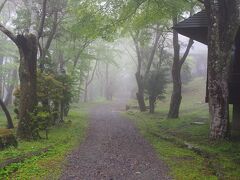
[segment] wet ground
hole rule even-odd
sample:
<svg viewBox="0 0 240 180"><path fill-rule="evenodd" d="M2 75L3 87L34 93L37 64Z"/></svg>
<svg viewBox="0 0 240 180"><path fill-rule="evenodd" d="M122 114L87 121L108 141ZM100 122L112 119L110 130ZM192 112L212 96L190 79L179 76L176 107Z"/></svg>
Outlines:
<svg viewBox="0 0 240 180"><path fill-rule="evenodd" d="M132 122L121 116L120 112L124 110L124 103L112 103L114 104L100 105L91 109L90 114L90 126L84 143L83 143L69 155L67 163L61 179L66 180L76 179L91 180L161 180L170 179L167 174L168 170L166 166L158 157L148 142L142 137L134 126Z"/></svg>

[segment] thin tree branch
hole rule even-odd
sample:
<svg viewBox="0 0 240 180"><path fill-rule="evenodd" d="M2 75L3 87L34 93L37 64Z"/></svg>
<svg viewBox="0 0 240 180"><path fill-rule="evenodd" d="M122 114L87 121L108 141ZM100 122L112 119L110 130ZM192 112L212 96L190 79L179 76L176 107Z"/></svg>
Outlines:
<svg viewBox="0 0 240 180"><path fill-rule="evenodd" d="M45 46L43 51L46 52L43 54L47 54L46 53L50 47L52 41L56 33L58 24L58 14L57 10L54 14L53 21L52 29L48 38Z"/></svg>
<svg viewBox="0 0 240 180"><path fill-rule="evenodd" d="M145 74L145 78L147 74L148 75L149 72L152 64L153 62L154 57L157 47L159 40L161 36L161 31L160 33L159 24L157 27L155 41L151 51L150 57L149 57L147 66Z"/></svg>
<svg viewBox="0 0 240 180"><path fill-rule="evenodd" d="M180 60L180 65L181 65L185 62L188 55L192 46L194 43L195 42L191 39L190 38L187 46L187 47L183 56Z"/></svg>
<svg viewBox="0 0 240 180"><path fill-rule="evenodd" d="M89 86L89 85L93 80L96 70L98 62L97 64L97 60L96 60L94 68L92 74L91 79L87 82L87 86Z"/></svg>
<svg viewBox="0 0 240 180"><path fill-rule="evenodd" d="M0 31L1 31L7 36L18 46L17 39L17 38L11 31L6 28L5 29L5 25L4 27L0 22Z"/></svg>
<svg viewBox="0 0 240 180"><path fill-rule="evenodd" d="M78 63L79 59L80 56L83 51L92 41L93 40L86 40L79 51L79 52L74 61L73 70L75 69Z"/></svg>
<svg viewBox="0 0 240 180"><path fill-rule="evenodd" d="M38 38L39 40L41 36L42 37L44 25L46 17L46 10L47 0L43 0L42 9L42 11L40 23L38 33Z"/></svg>

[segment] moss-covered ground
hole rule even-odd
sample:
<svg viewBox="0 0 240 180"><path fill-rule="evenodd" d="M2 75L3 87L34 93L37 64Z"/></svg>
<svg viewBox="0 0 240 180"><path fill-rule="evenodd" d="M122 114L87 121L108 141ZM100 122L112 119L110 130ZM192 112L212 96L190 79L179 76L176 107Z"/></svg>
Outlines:
<svg viewBox="0 0 240 180"><path fill-rule="evenodd" d="M166 118L169 106L171 87L169 87L168 92L164 101L157 104L156 110L156 114L149 114L148 112L142 113L137 110L129 110L125 115L135 122L140 131L149 141L153 146L160 157L162 159L168 164L172 177L179 180L204 179L221 179L240 180L240 141L234 140L210 141L208 137L209 131L209 120L208 105L204 103L205 93L205 80L202 78L198 78L183 87L183 98L180 113L180 119L168 119ZM202 151L197 153L196 151L192 150L191 145ZM132 100L131 104L136 104L136 102ZM187 148L186 144L190 144L190 148ZM200 124L196 124L195 122L200 122Z"/></svg>
<svg viewBox="0 0 240 180"><path fill-rule="evenodd" d="M51 128L49 132L49 140L44 139L29 142L23 141L19 141L18 148L11 147L0 152L0 164L4 162L9 159L18 158L23 156L32 152L38 152L43 150L47 150L39 155L33 156L24 160L23 162L17 163L13 163L8 166L4 168L0 169L0 179L17 179L21 180L34 179L58 179L61 174L62 168L66 158L67 153L69 153L74 147L78 145L83 141L88 124L88 115L87 108L91 105L77 105L73 106L64 124ZM0 115L1 121L1 126L4 127L5 125L5 119L3 115Z"/></svg>

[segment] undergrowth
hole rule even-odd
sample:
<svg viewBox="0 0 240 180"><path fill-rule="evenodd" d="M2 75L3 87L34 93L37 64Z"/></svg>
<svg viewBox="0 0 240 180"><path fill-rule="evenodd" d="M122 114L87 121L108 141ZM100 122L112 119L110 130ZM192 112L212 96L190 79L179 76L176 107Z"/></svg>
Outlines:
<svg viewBox="0 0 240 180"><path fill-rule="evenodd" d="M78 107L80 106L74 106L70 112L64 124L50 129L49 134L49 140L44 139L29 142L23 141L19 142L18 148L12 147L0 152L0 164L9 159L22 157L23 155L27 154L45 149L47 151L37 156L33 156L19 163L13 163L8 166L4 168L0 169L0 179L17 179L21 180L30 179L58 179L61 174L61 169L65 160L66 155L77 145L83 141L86 130L88 123L87 110L86 106Z"/></svg>

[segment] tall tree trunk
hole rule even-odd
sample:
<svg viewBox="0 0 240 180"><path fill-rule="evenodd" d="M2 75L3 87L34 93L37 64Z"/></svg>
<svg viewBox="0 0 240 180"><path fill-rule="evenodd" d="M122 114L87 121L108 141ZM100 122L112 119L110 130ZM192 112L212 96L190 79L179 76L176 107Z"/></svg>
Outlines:
<svg viewBox="0 0 240 180"><path fill-rule="evenodd" d="M140 50L140 46L138 40L139 32L137 32L136 37L133 34L132 37L135 45L137 57L138 62L137 67L137 71L135 75L138 89L138 93L137 91L136 96L138 103L140 111L142 112L146 111L146 106L144 98L144 82L143 82L144 80L142 75L141 74L142 63L143 61Z"/></svg>
<svg viewBox="0 0 240 180"><path fill-rule="evenodd" d="M88 82L90 70L89 70L87 74L86 80L85 81L84 94L84 102L86 103L88 100Z"/></svg>
<svg viewBox="0 0 240 180"><path fill-rule="evenodd" d="M35 108L37 104L37 64L38 42L42 35L44 27L44 23L46 14L46 8L47 0L43 0L42 7L41 20L37 34L35 35L31 33L25 34L19 34L16 36L3 25L0 22L0 30L10 39L15 43L18 48L20 56L19 76L20 84L20 92L19 115L19 121L17 133L18 137L22 139L31 139L39 137L37 130L33 122L31 117L34 113ZM33 15L31 11L31 18L30 29L34 29L35 22L33 20ZM6 1L1 5L0 11L1 11Z"/></svg>
<svg viewBox="0 0 240 180"><path fill-rule="evenodd" d="M3 90L3 70L2 65L3 67L4 58L2 57L0 57L0 98L3 98L3 92L2 94Z"/></svg>
<svg viewBox="0 0 240 180"><path fill-rule="evenodd" d="M181 68L178 62L174 62L173 64L172 71L173 89L172 95L171 98L170 107L168 115L168 118L178 118L179 116L179 111L181 103L182 97L182 88L181 75L180 70L181 72Z"/></svg>
<svg viewBox="0 0 240 180"><path fill-rule="evenodd" d="M17 41L19 45L20 59L19 75L20 83L20 93L19 116L19 121L17 133L18 137L22 139L30 139L35 138L34 129L34 128L31 116L34 112L37 102L37 97L36 93L37 87L37 78L36 80L37 72L37 55L38 49L37 38L33 34L29 34L27 35L18 35L17 37Z"/></svg>
<svg viewBox="0 0 240 180"><path fill-rule="evenodd" d="M105 87L105 98L108 100L110 100L110 94L109 96L110 91L109 87L110 89L109 84L109 66L107 62L106 64L106 69L105 76L106 80Z"/></svg>
<svg viewBox="0 0 240 180"><path fill-rule="evenodd" d="M84 102L87 102L88 98L88 88L92 81L93 81L96 70L97 69L98 61L96 60L93 71L92 72L90 80L89 81L90 71L89 69L88 72L86 79L85 86L84 98Z"/></svg>
<svg viewBox="0 0 240 180"><path fill-rule="evenodd" d="M168 118L178 118L179 116L179 111L182 98L181 90L182 90L181 74L180 53L180 47L178 38L178 34L174 29L173 31L173 40L174 56L172 70L173 89L173 90L171 98L170 107L168 115ZM173 19L173 23L174 25L177 24L177 17L174 17Z"/></svg>
<svg viewBox="0 0 240 180"><path fill-rule="evenodd" d="M187 47L183 56L180 59L180 50L179 39L177 31L173 30L173 41L174 55L172 68L172 72L173 88L171 99L170 106L168 114L168 118L177 118L179 117L179 113L182 97L182 89L181 72L182 66L184 62L185 62L188 55L193 44L194 43L192 39L189 40ZM174 18L173 16L173 25L175 25L178 23L178 19L176 15Z"/></svg>
<svg viewBox="0 0 240 180"><path fill-rule="evenodd" d="M149 111L152 115L155 111L155 106L156 98L155 97L149 96Z"/></svg>
<svg viewBox="0 0 240 180"><path fill-rule="evenodd" d="M61 100L60 107L60 122L63 123L64 121L64 112L65 104L63 100Z"/></svg>
<svg viewBox="0 0 240 180"><path fill-rule="evenodd" d="M5 115L7 119L7 128L9 129L13 129L14 127L12 119L10 114L7 108L1 98L0 100L0 105L5 114Z"/></svg>
<svg viewBox="0 0 240 180"><path fill-rule="evenodd" d="M142 112L146 111L146 106L144 98L144 87L143 78L138 71L136 74L135 74L138 87L138 92L136 94L137 99L139 106L140 111Z"/></svg>
<svg viewBox="0 0 240 180"><path fill-rule="evenodd" d="M5 100L4 99L4 104L7 106L12 103L12 101L13 91L15 86L15 82L17 78L17 69L14 69L12 72L12 76L11 80L12 78L11 82L12 81L7 90L7 94Z"/></svg>
<svg viewBox="0 0 240 180"><path fill-rule="evenodd" d="M84 102L86 103L88 100L88 88L86 84L85 83L84 96Z"/></svg>
<svg viewBox="0 0 240 180"><path fill-rule="evenodd" d="M210 138L215 139L219 139L228 137L230 133L229 130L229 90L228 83L232 52L236 35L239 28L240 23L239 14L239 4L238 0L227 1L213 0L205 0L205 5L207 12L209 22L208 39L208 86L209 108L211 120L210 131Z"/></svg>

